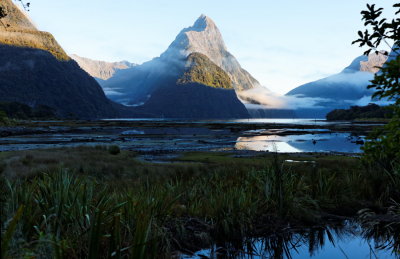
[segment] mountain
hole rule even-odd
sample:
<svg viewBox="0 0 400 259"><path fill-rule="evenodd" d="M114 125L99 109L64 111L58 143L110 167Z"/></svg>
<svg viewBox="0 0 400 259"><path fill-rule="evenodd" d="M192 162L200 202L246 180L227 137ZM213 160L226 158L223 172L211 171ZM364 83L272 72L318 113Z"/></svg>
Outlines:
<svg viewBox="0 0 400 259"><path fill-rule="evenodd" d="M136 107L136 111L142 111L152 117L185 118L199 118L203 119L218 118L248 118L249 115L245 107L237 97L228 74L204 55L199 53L191 53L188 57L185 65L180 73L181 77L172 76L163 78L162 86L157 88L143 105Z"/></svg>
<svg viewBox="0 0 400 259"><path fill-rule="evenodd" d="M214 63L221 68L230 76L234 88L239 91L255 88L260 86L259 82L250 75L247 71L242 68L236 59L227 49L221 34L219 30L211 18L204 15L201 15L196 21L193 26L183 29L165 52L161 56L161 58L170 59L179 56L186 56L194 52L200 53L205 55Z"/></svg>
<svg viewBox="0 0 400 259"><path fill-rule="evenodd" d="M248 113L245 107L238 98L235 91L254 88L260 85L249 73L242 69L234 57L227 51L220 32L211 19L203 15L192 26L181 31L165 52L158 57L132 68L117 71L113 77L101 83L108 97L117 102L135 107L139 110L155 116L178 117L224 118L249 117Z"/></svg>
<svg viewBox="0 0 400 259"><path fill-rule="evenodd" d="M387 56L381 53L376 54L372 53L368 56L361 56L357 58L347 67L341 72L337 74L309 83L297 87L286 94L288 96L297 96L302 98L306 97L315 98L320 98L319 106L329 106L348 105L355 101L359 100L363 98L367 98L371 96L374 90L367 89L369 82L374 77L374 73L378 72L380 67L386 62Z"/></svg>
<svg viewBox="0 0 400 259"><path fill-rule="evenodd" d="M7 26L0 26L0 102L16 102L27 104L32 107L43 105L51 107L58 116L89 119L109 117L115 117L119 115L120 106L107 99L101 88L95 80L79 67L77 63L69 58L51 34L37 30L24 13L10 0L3 0L0 4L6 11L8 15L1 21Z"/></svg>
<svg viewBox="0 0 400 259"><path fill-rule="evenodd" d="M107 80L112 77L113 77L116 71L121 70L127 69L136 66L136 64L127 61L113 62L109 62L94 60L78 56L78 55L73 54L69 56L76 61L82 69L86 71L89 74L96 79Z"/></svg>
<svg viewBox="0 0 400 259"><path fill-rule="evenodd" d="M355 67L355 70L359 70L361 71L373 73L374 74L378 72L383 65L388 59L388 56L387 56L382 53L374 54L376 53L371 53L366 60L366 56L362 56L364 60L361 60L360 63L359 69L358 68L358 66Z"/></svg>

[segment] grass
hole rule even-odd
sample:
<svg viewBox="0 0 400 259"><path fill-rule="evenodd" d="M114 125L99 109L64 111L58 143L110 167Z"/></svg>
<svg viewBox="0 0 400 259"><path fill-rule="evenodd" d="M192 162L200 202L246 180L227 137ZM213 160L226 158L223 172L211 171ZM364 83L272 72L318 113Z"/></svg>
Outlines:
<svg viewBox="0 0 400 259"><path fill-rule="evenodd" d="M258 234L288 225L321 223L325 214L354 216L361 208L369 208L373 211L382 211L390 207L390 211L398 211L392 201L399 199L400 182L397 177L375 168L363 165L359 159L339 156L280 156L268 155L257 157L234 157L230 154L197 152L184 154L178 163L156 164L145 163L138 160L133 152L125 151L115 155L109 153L107 147L80 147L64 149L11 152L0 155L6 166L1 178L2 190L2 245L3 258L40 257L69 258L120 258L124 257L139 258L170 258L175 250L190 251L209 246L215 241L240 240L244 237ZM283 161L290 158L316 161L315 165L308 163L288 163Z"/></svg>
<svg viewBox="0 0 400 259"><path fill-rule="evenodd" d="M1 32L0 39L0 43L19 47L24 47L44 50L49 52L59 60L64 61L69 61L70 59L69 57L50 33L34 30L9 29L9 30Z"/></svg>

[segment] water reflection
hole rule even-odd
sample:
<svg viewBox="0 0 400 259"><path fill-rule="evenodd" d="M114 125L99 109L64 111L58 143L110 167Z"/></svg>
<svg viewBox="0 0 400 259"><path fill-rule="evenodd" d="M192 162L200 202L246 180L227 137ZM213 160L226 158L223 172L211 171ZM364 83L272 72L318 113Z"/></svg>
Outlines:
<svg viewBox="0 0 400 259"><path fill-rule="evenodd" d="M239 137L235 146L236 149L241 150L266 151L275 151L275 149L279 152L343 152L356 153L361 152L361 147L360 143L362 143L364 137L354 136L349 133L325 133L323 134L306 134L296 135L280 136L276 135L254 136Z"/></svg>
<svg viewBox="0 0 400 259"><path fill-rule="evenodd" d="M71 147L82 145L118 145L122 148L142 152L151 152L155 151L170 152L201 151L239 150L260 151L297 152L340 152L357 153L361 152L360 148L364 137L341 132L333 132L329 129L322 127L292 127L282 124L272 127L257 126L257 120L251 120L252 125L243 126L239 121L227 126L214 124L198 124L194 122L183 124L163 124L156 121L138 125L134 127L128 126L113 126L83 127L70 128L62 126L41 127L35 128L36 134L20 135L19 130L23 132L21 128L14 129L15 135L8 135L6 127L4 137L0 137L0 151L46 148ZM291 121L305 125L312 121L302 120L285 120L276 120L287 124ZM354 131L355 135L361 131ZM269 120L259 120L264 122ZM229 120L225 123L233 122ZM320 123L330 123L321 121Z"/></svg>
<svg viewBox="0 0 400 259"><path fill-rule="evenodd" d="M301 150L294 147L289 144L290 143L283 142L279 136L255 136L251 137L239 137L236 142L235 148L238 150L243 150L262 151L266 151L275 152L273 151L282 152L301 152Z"/></svg>
<svg viewBox="0 0 400 259"><path fill-rule="evenodd" d="M366 230L354 224L345 223L336 226L324 227L316 227L300 231L289 231L272 234L266 237L254 239L245 240L239 244L235 243L216 244L213 248L201 251L191 256L183 256L180 258L283 258L293 259L316 258L322 258L326 259L333 258L400 258L399 249L399 239L394 241L393 232L389 235L381 232L373 231L375 237L368 237L365 233Z"/></svg>

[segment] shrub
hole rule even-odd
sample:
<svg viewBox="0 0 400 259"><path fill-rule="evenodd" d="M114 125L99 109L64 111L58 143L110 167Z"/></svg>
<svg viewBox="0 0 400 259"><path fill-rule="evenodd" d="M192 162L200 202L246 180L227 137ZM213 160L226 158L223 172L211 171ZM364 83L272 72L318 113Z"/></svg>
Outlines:
<svg viewBox="0 0 400 259"><path fill-rule="evenodd" d="M336 109L330 112L326 116L327 120L332 120L330 121L339 120L345 120L366 119L389 118L393 117L393 113L394 105L384 106L380 106L372 103L365 106L353 106L349 109Z"/></svg>
<svg viewBox="0 0 400 259"><path fill-rule="evenodd" d="M111 155L116 155L120 153L120 149L119 146L115 145L113 145L109 147L108 150Z"/></svg>
<svg viewBox="0 0 400 259"><path fill-rule="evenodd" d="M0 110L0 124L6 124L8 123L8 119L7 115L4 111Z"/></svg>

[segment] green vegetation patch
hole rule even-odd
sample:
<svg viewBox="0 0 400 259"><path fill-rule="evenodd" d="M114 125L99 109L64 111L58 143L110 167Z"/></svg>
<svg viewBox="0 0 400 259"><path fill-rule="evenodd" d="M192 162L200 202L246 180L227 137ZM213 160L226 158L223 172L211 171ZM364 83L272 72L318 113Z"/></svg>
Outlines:
<svg viewBox="0 0 400 259"><path fill-rule="evenodd" d="M186 66L187 68L182 78L178 79L177 83L180 84L198 83L212 87L217 88L229 89L233 89L232 83L230 78L228 74L221 68L214 63L206 56L200 53L192 53L188 56Z"/></svg>

